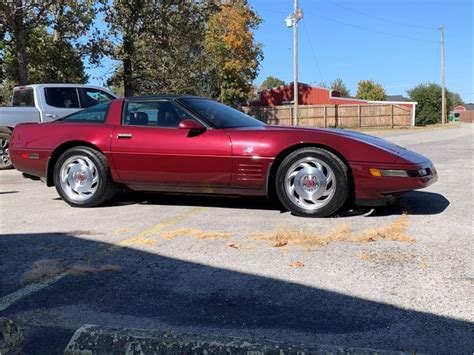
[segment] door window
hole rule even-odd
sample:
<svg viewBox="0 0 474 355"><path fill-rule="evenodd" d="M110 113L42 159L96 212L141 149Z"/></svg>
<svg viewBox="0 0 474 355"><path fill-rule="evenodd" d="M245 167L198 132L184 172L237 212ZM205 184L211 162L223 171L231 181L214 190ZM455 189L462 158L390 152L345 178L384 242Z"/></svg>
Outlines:
<svg viewBox="0 0 474 355"><path fill-rule="evenodd" d="M180 122L185 119L193 119L193 117L185 111L171 102L169 101L151 101L147 102L128 102L124 111L123 122L124 125L170 128L178 128Z"/></svg>
<svg viewBox="0 0 474 355"><path fill-rule="evenodd" d="M33 107L35 106L34 99L34 93L32 88L26 88L22 89L18 89L13 91L13 97L12 104L13 106L22 107Z"/></svg>
<svg viewBox="0 0 474 355"><path fill-rule="evenodd" d="M44 88L46 103L50 106L58 108L79 108L79 104L77 92L76 88L58 87L52 88Z"/></svg>
<svg viewBox="0 0 474 355"><path fill-rule="evenodd" d="M81 106L85 108L89 107L115 99L115 97L104 91L98 89L88 88L82 88L80 89L79 89L81 97Z"/></svg>

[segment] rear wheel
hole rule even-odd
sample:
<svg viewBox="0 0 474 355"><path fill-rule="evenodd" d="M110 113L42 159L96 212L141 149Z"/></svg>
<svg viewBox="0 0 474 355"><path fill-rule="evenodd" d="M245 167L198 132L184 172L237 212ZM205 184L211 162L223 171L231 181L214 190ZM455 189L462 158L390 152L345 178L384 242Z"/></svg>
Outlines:
<svg viewBox="0 0 474 355"><path fill-rule="evenodd" d="M349 195L349 187L348 170L345 164L334 154L326 150L319 148L310 147L297 150L286 157L279 167L276 176L276 189L278 197L282 204L295 215L309 217L324 217L332 214L342 207Z"/></svg>
<svg viewBox="0 0 474 355"><path fill-rule="evenodd" d="M0 133L0 170L12 169L13 168L13 164L11 162L9 152L10 141L11 139L11 135L7 133Z"/></svg>
<svg viewBox="0 0 474 355"><path fill-rule="evenodd" d="M115 192L115 187L109 172L107 161L104 155L99 152L87 147L74 147L64 152L56 162L54 170L54 183L57 191L62 198L69 204L76 207L91 207L99 205L105 202L111 198Z"/></svg>

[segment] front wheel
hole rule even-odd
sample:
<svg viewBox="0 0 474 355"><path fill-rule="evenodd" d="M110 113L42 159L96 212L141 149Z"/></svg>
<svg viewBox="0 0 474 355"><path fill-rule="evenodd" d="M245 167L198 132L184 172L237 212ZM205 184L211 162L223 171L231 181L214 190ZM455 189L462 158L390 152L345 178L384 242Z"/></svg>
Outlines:
<svg viewBox="0 0 474 355"><path fill-rule="evenodd" d="M54 183L57 191L64 201L72 206L77 207L93 207L102 204L111 198L115 191L115 187L109 172L107 161L104 155L99 152L87 147L74 147L67 150L60 156L55 165L54 172Z"/></svg>
<svg viewBox="0 0 474 355"><path fill-rule="evenodd" d="M349 189L348 168L341 159L334 154L326 150L319 148L311 147L297 150L288 155L283 161L279 167L276 176L276 191L279 199L282 204L295 215L307 217L325 217L330 215L339 210L346 201L349 195Z"/></svg>
<svg viewBox="0 0 474 355"><path fill-rule="evenodd" d="M13 164L11 162L9 152L9 146L11 138L11 135L7 133L0 133L0 170L12 169L13 168Z"/></svg>

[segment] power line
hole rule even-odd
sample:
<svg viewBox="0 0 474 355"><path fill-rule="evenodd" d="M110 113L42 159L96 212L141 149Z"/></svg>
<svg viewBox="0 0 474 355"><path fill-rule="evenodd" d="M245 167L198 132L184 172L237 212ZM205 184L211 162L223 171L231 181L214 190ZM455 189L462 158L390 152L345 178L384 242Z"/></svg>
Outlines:
<svg viewBox="0 0 474 355"><path fill-rule="evenodd" d="M387 18L381 17L356 9L351 8L340 4L334 1L328 0L328 4L329 3L333 5L362 15L368 17L376 19L385 22L399 25L421 29L433 31L435 29L433 28L412 24L410 23L404 23L392 20Z"/></svg>
<svg viewBox="0 0 474 355"><path fill-rule="evenodd" d="M378 31L353 24L344 22L333 18L313 14L311 15L317 16L322 19L328 21L334 22L346 26L373 33L387 36L396 38L400 38L408 40L421 42L432 43L439 43L436 41L428 40L409 36L394 34L386 32L380 31Z"/></svg>
<svg viewBox="0 0 474 355"><path fill-rule="evenodd" d="M309 33L305 24L305 22L302 22L304 31L306 35L315 63L321 79L323 83L325 81L321 70L319 64L312 42L310 38Z"/></svg>

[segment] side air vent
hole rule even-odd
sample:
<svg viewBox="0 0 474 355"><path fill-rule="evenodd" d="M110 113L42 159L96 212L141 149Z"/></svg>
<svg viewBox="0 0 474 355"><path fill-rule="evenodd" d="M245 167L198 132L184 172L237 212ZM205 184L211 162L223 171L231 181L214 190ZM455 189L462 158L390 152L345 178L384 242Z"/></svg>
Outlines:
<svg viewBox="0 0 474 355"><path fill-rule="evenodd" d="M259 162L257 163L250 163L246 162L248 163L239 163L237 167L237 180L240 181L261 181L263 176L263 164Z"/></svg>

